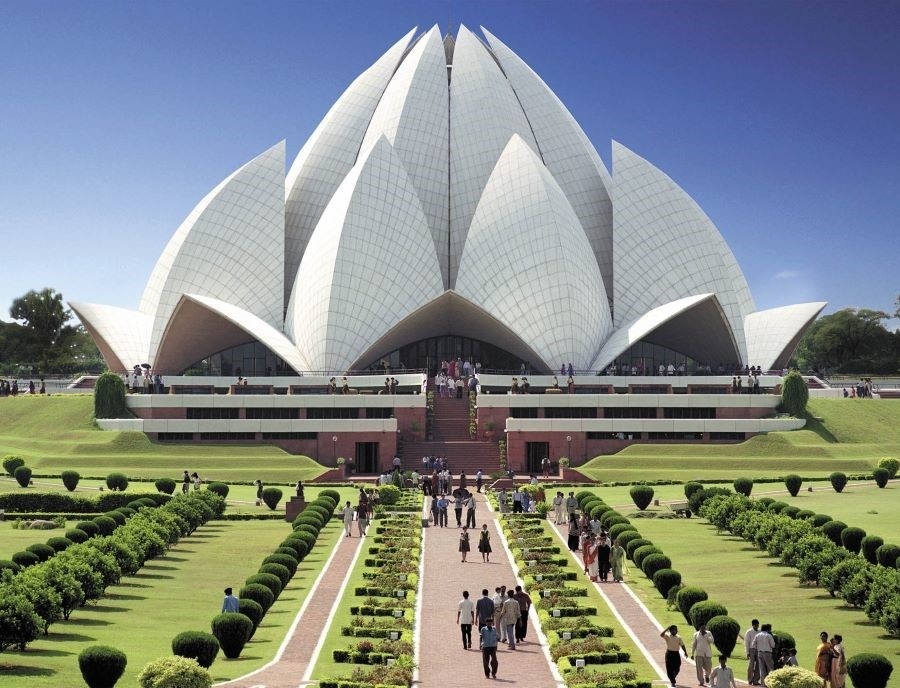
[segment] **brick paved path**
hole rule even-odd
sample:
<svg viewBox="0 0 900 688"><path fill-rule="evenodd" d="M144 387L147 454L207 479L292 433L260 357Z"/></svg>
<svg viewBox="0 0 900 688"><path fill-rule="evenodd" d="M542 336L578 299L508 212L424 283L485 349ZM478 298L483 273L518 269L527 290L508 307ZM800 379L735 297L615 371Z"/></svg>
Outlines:
<svg viewBox="0 0 900 688"><path fill-rule="evenodd" d="M321 578L317 589L311 592L302 614L290 630L290 635L283 650L273 663L248 676L216 685L223 688L297 688L301 682L316 646L329 624L332 608L358 549L366 543L366 538L345 538L342 533L336 546L337 551Z"/></svg>
<svg viewBox="0 0 900 688"><path fill-rule="evenodd" d="M468 590L473 601L481 597L481 589L488 588L491 596L498 585L515 586L516 580L513 565L502 544L502 539L495 514L488 509L481 494L477 494L478 504L476 515L477 527L471 536L471 549L467 563L461 563L458 549L460 529L456 529L454 512L450 511L448 528L428 527L424 532L424 569L422 583L422 613L420 617L420 641L418 685L424 688L436 688L441 685L462 686L491 685L495 682L484 677L476 632L473 628L473 650L463 650L459 628L456 624L457 605L464 590ZM527 640L513 651L501 644L498 650L499 666L496 683L531 688L554 688L558 685L551 671L548 659L539 643L533 616L529 621ZM478 533L483 523L487 523L491 534L492 552L489 563L483 563L481 555L477 550Z"/></svg>

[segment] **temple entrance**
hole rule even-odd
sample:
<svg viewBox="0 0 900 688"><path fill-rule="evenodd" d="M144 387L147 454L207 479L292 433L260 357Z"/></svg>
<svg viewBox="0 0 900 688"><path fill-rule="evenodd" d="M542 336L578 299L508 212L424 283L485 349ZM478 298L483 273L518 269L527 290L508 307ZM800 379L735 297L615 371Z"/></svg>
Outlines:
<svg viewBox="0 0 900 688"><path fill-rule="evenodd" d="M362 474L375 474L379 472L379 443L375 442L356 442L355 460L356 472Z"/></svg>
<svg viewBox="0 0 900 688"><path fill-rule="evenodd" d="M461 359L473 365L480 361L483 370L518 373L523 362L530 370L530 363L500 348L486 342L466 337L451 335L446 335L421 340L403 346L370 363L369 368L382 370L386 366L391 370L413 369L415 370L426 369L431 377L437 373L442 361Z"/></svg>
<svg viewBox="0 0 900 688"><path fill-rule="evenodd" d="M542 471L542 467L541 463L544 457L550 457L549 450L549 443L545 442L526 442L525 471L530 474L541 475Z"/></svg>

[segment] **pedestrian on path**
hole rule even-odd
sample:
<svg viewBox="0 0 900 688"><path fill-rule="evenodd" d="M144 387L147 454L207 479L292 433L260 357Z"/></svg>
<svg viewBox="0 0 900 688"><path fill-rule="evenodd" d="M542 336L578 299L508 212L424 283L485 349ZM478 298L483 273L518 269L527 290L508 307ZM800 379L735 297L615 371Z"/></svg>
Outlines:
<svg viewBox="0 0 900 688"><path fill-rule="evenodd" d="M498 495L499 513L503 514L507 512L507 492L505 487L502 487Z"/></svg>
<svg viewBox="0 0 900 688"><path fill-rule="evenodd" d="M765 679L774 668L774 662L773 653L775 646L775 641L771 631L771 624L763 624L754 638L753 643L756 650L758 671L758 679L759 685L765 685Z"/></svg>
<svg viewBox="0 0 900 688"><path fill-rule="evenodd" d="M502 623L502 609L505 599L505 586L495 587L495 593L491 600L494 602L494 626L498 633L501 642L506 642L505 629Z"/></svg>
<svg viewBox="0 0 900 688"><path fill-rule="evenodd" d="M460 535L459 542L459 551L461 554L461 562L465 564L467 555L470 550L470 540L467 526L464 526Z"/></svg>
<svg viewBox="0 0 900 688"><path fill-rule="evenodd" d="M361 501L356 508L357 526L359 537L365 537L368 525L368 503Z"/></svg>
<svg viewBox="0 0 900 688"><path fill-rule="evenodd" d="M575 513L578 507L578 501L574 495L574 491L571 491L565 501L565 509L569 519Z"/></svg>
<svg viewBox="0 0 900 688"><path fill-rule="evenodd" d="M479 539L478 549L482 555L483 563L489 563L492 550L490 542L490 535L487 524L483 524Z"/></svg>
<svg viewBox="0 0 900 688"><path fill-rule="evenodd" d="M620 544L618 540L614 540L610 558L614 582L622 582L624 579L626 563L626 549Z"/></svg>
<svg viewBox="0 0 900 688"><path fill-rule="evenodd" d="M746 631L744 635L745 654L748 660L747 673L747 682L752 686L759 685L759 673L757 661L757 651L753 642L755 637L759 632L759 619L753 619L751 623L751 628Z"/></svg>
<svg viewBox="0 0 900 688"><path fill-rule="evenodd" d="M480 628L480 644L481 648L484 673L486 678L490 677L496 679L498 667L497 651L498 641L498 634L492 623L492 619L489 616L485 621L485 625Z"/></svg>
<svg viewBox="0 0 900 688"><path fill-rule="evenodd" d="M262 499L264 487L261 480L258 479L254 482L257 488L256 495L256 506L260 506L262 503ZM183 492L187 494L187 481L189 478L186 471L185 474L185 482L183 486Z"/></svg>
<svg viewBox="0 0 900 688"><path fill-rule="evenodd" d="M486 588L482 590L482 597L475 603L475 622L479 630L489 622L493 623L495 608L494 602L489 596L489 592Z"/></svg>
<svg viewBox="0 0 900 688"><path fill-rule="evenodd" d="M608 578L611 565L611 545L606 533L601 531L597 540L598 571L600 580L604 582L608 582Z"/></svg>
<svg viewBox="0 0 900 688"><path fill-rule="evenodd" d="M516 638L517 642L524 642L527 635L527 626L528 616L532 603L531 597L518 584L515 588L515 598L519 604L520 610L519 619L516 626L517 633Z"/></svg>
<svg viewBox="0 0 900 688"><path fill-rule="evenodd" d="M475 605L469 598L469 593L466 589L463 593L463 599L458 602L457 623L460 627L463 646L464 650L471 649L472 631L472 626L474 622L475 609Z"/></svg>
<svg viewBox="0 0 900 688"><path fill-rule="evenodd" d="M476 507L476 501L474 495L470 495L465 499L466 513L466 526L472 529L476 528L476 521L475 517Z"/></svg>
<svg viewBox="0 0 900 688"><path fill-rule="evenodd" d="M589 576L590 582L597 582L599 573L598 553L597 542L593 534L588 534L583 543L582 552L584 568L584 573Z"/></svg>
<svg viewBox="0 0 900 688"><path fill-rule="evenodd" d="M691 658L695 661L695 665L698 682L703 687L709 680L710 674L712 670L712 649L714 642L713 634L707 629L705 624L701 624L698 630L693 636L692 643Z"/></svg>
<svg viewBox="0 0 900 688"><path fill-rule="evenodd" d="M719 666L712 670L709 678L711 688L737 688L732 670L726 665L727 659L724 655L719 655Z"/></svg>
<svg viewBox="0 0 900 688"><path fill-rule="evenodd" d="M456 524L457 528L462 527L462 513L464 500L463 493L457 490L454 497L454 508L456 520Z"/></svg>
<svg viewBox="0 0 900 688"><path fill-rule="evenodd" d="M572 553L579 550L580 528L576 513L571 513L569 516L568 533L568 547Z"/></svg>
<svg viewBox="0 0 900 688"><path fill-rule="evenodd" d="M554 513L554 519L555 525L561 525L565 523L565 512L563 492L561 491L557 491L556 496L553 501Z"/></svg>
<svg viewBox="0 0 900 688"><path fill-rule="evenodd" d="M233 590L231 587L227 587L224 591L225 597L223 601L221 612L223 613L230 612L235 613L239 612L239 599L233 595Z"/></svg>
<svg viewBox="0 0 900 688"><path fill-rule="evenodd" d="M438 505L440 497L436 494L432 496L430 507L431 518L434 525L436 528L439 524L439 514L438 516L439 507Z"/></svg>
<svg viewBox="0 0 900 688"><path fill-rule="evenodd" d="M345 530L345 537L351 537L351 529L353 521L353 518L355 511L351 505L350 501L347 501L345 506L342 510L343 523Z"/></svg>
<svg viewBox="0 0 900 688"><path fill-rule="evenodd" d="M476 474L476 488L478 493L482 493L481 492L483 484L483 473L481 469L479 469Z"/></svg>
<svg viewBox="0 0 900 688"><path fill-rule="evenodd" d="M672 625L661 632L660 637L664 639L666 643L665 665L668 678L672 687L676 686L676 679L681 667L681 658L679 650L683 651L685 658L689 656L682 639L678 635L678 630L676 625Z"/></svg>
<svg viewBox="0 0 900 688"><path fill-rule="evenodd" d="M438 501L438 525L443 528L447 526L449 501L444 493L442 494Z"/></svg>
<svg viewBox="0 0 900 688"><path fill-rule="evenodd" d="M504 600L501 612L501 623L503 624L506 638L510 650L515 650L516 646L516 627L520 613L520 607L519 602L515 599L513 590L508 590L506 599Z"/></svg>

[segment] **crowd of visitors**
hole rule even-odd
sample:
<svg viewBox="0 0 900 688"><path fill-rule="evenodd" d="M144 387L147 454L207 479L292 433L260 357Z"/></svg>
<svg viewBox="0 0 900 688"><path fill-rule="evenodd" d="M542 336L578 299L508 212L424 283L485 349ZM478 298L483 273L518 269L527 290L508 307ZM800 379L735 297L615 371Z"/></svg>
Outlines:
<svg viewBox="0 0 900 688"><path fill-rule="evenodd" d="M844 398L873 398L873 392L877 392L877 385L874 385L871 378L860 378L856 385L852 386L848 389L846 386L842 388L842 394Z"/></svg>
<svg viewBox="0 0 900 688"><path fill-rule="evenodd" d="M467 590L463 591L463 596L458 604L457 617L457 624L460 628L463 650L472 650L472 627L477 628L483 667L485 677L496 679L499 667L497 652L499 644L505 643L509 650L515 651L517 644L525 643L528 631L528 616L533 603L531 597L518 585L507 589L506 585L496 586L492 597L487 587L482 590L482 597L473 603Z"/></svg>
<svg viewBox="0 0 900 688"><path fill-rule="evenodd" d="M32 395L37 394L46 394L46 386L43 378L40 378L40 388L36 386L33 380L30 380L26 388L22 389L17 379L10 380L6 379L0 380L0 397L16 396L20 393L27 393Z"/></svg>

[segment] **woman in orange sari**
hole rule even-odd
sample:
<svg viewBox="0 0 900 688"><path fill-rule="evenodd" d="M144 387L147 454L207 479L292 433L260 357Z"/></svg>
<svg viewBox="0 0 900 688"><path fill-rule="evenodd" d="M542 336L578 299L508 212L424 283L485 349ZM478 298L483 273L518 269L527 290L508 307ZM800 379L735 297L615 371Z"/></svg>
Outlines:
<svg viewBox="0 0 900 688"><path fill-rule="evenodd" d="M597 582L599 574L598 545L594 536L591 532L584 540L583 549L584 572L588 574L592 582Z"/></svg>
<svg viewBox="0 0 900 688"><path fill-rule="evenodd" d="M832 644L828 640L828 634L824 631L819 634L821 641L816 650L815 672L817 676L823 679L823 687L827 688L828 685L831 680L831 676L832 660L834 656L834 652Z"/></svg>

